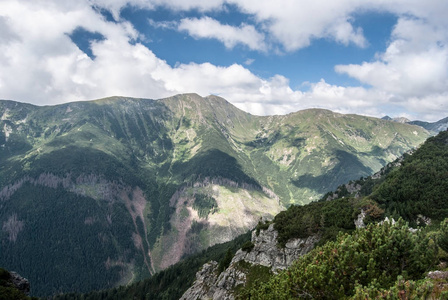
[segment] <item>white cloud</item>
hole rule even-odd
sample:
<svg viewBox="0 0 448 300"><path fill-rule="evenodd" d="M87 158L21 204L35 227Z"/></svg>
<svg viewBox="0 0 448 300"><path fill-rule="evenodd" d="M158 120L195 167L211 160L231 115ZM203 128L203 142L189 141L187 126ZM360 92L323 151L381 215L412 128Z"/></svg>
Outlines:
<svg viewBox="0 0 448 300"><path fill-rule="evenodd" d="M445 92L448 88L448 49L445 44L448 39L442 35L446 35L445 31L440 32L419 20L405 19L400 19L393 32L393 40L390 44L385 52L380 55L378 60L373 62L365 62L360 65L340 65L336 66L336 72L345 73L361 81L374 87L394 94L399 97L422 96L428 94Z"/></svg>
<svg viewBox="0 0 448 300"><path fill-rule="evenodd" d="M249 58L245 60L244 63L244 64L248 66L253 64L255 61L255 59Z"/></svg>
<svg viewBox="0 0 448 300"><path fill-rule="evenodd" d="M196 9L200 11L207 11L221 9L224 2L223 0L154 0L88 0L91 4L99 7L104 8L110 11L116 20L120 20L120 13L123 8L127 6L132 6L138 8L150 9L150 10L154 9L158 7L164 7L175 10L180 11L184 11L189 10Z"/></svg>
<svg viewBox="0 0 448 300"><path fill-rule="evenodd" d="M267 0L249 0L245 1L229 0L243 11L254 16L259 23L264 25L265 30L269 33L271 40L279 42L286 51L292 51L309 46L313 39L325 38L329 38L341 43L346 44L352 43L363 48L367 43L361 29L353 27L350 21L350 14L358 9L362 2L351 0L341 0L337 1L325 0L306 0L302 1L286 0L271 1Z"/></svg>
<svg viewBox="0 0 448 300"><path fill-rule="evenodd" d="M187 31L193 38L212 38L220 41L224 44L226 48L232 48L239 44L245 45L252 50L266 51L267 47L264 41L264 36L256 30L253 25L244 24L244 23L237 27L219 23L218 21L209 17L204 17L199 19L197 18L181 19L178 29L182 31Z"/></svg>
<svg viewBox="0 0 448 300"><path fill-rule="evenodd" d="M178 22L174 21L155 21L152 19L148 19L148 23L151 24L149 25L155 28L160 28L164 29L177 30L178 24Z"/></svg>
<svg viewBox="0 0 448 300"><path fill-rule="evenodd" d="M447 114L448 102L447 92L448 88L448 51L447 44L448 40L447 27L436 26L425 20L410 18L403 16L399 20L392 33L392 39L385 52L377 55L378 59L372 62L365 62L361 64L339 65L335 67L336 71L350 76L366 84L371 85L373 90L379 90L390 94L395 103L399 103L403 108L413 111L419 111L427 117L431 115L442 117L441 113Z"/></svg>

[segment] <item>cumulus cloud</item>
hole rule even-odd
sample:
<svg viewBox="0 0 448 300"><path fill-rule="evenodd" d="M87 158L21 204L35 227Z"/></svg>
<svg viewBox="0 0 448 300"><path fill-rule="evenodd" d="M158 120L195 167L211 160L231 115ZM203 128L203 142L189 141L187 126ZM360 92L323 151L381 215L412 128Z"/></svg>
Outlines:
<svg viewBox="0 0 448 300"><path fill-rule="evenodd" d="M336 66L336 71L347 74L363 82L386 91L405 97L414 96L421 96L430 93L437 93L445 91L448 87L448 50L445 44L446 38L444 29L442 33L420 20L406 19L400 19L395 27L393 34L393 40L384 53L378 55L379 59L373 62L365 62L360 65L340 65Z"/></svg>
<svg viewBox="0 0 448 300"><path fill-rule="evenodd" d="M232 48L239 44L245 45L252 50L266 51L267 47L265 43L263 34L258 32L253 25L242 24L238 27L222 24L216 20L209 17L204 17L199 19L195 18L181 19L178 29L182 31L187 31L193 38L213 38L220 41L228 48Z"/></svg>
<svg viewBox="0 0 448 300"><path fill-rule="evenodd" d="M223 0L153 0L89 0L89 3L95 6L106 9L111 12L116 21L120 19L120 13L123 8L127 6L152 10L158 7L167 7L165 8L181 11L196 9L200 11L207 11L221 9L224 2Z"/></svg>
<svg viewBox="0 0 448 300"><path fill-rule="evenodd" d="M356 1L350 0L331 1L327 0L309 0L298 2L289 0L269 1L271 0L246 1L229 0L225 1L215 1L206 4L194 2L196 8L200 8L204 10L217 9L223 9L225 4L233 4L243 12L253 17L261 29L257 30L253 25L242 24L239 28L220 24L219 22L208 17L182 20L180 29L188 31L194 38L214 38L220 40L227 48L231 48L237 43L243 43L247 40L247 45L253 50L265 51L267 46L267 39L278 44L282 50L293 51L309 46L313 39L328 38L345 45L352 44L363 48L368 44L361 28L354 28L351 22L350 14L360 8L360 4ZM180 6L171 2L167 5L180 9Z"/></svg>
<svg viewBox="0 0 448 300"><path fill-rule="evenodd" d="M313 39L325 38L329 38L346 45L352 43L363 48L367 43L360 28L354 28L351 22L350 14L359 9L360 5L359 1L349 0L330 1L328 0L307 0L298 2L291 0L281 0L277 1L261 0L256 1L252 0L244 1L228 0L232 3L248 14L253 15L260 24L264 24L264 28L272 40L276 41L287 51L292 51L309 46Z"/></svg>
<svg viewBox="0 0 448 300"><path fill-rule="evenodd" d="M402 106L418 110L425 109L427 114L431 110L435 115L443 107L446 114L447 105L443 105L443 98L447 102L446 92L448 88L448 49L446 45L448 41L446 27L436 27L423 20L401 17L394 29L392 35L392 40L385 52L377 55L378 59L372 62L365 62L361 64L337 65L335 71L346 74L370 86L375 90L379 90L389 93L395 102L401 102Z"/></svg>

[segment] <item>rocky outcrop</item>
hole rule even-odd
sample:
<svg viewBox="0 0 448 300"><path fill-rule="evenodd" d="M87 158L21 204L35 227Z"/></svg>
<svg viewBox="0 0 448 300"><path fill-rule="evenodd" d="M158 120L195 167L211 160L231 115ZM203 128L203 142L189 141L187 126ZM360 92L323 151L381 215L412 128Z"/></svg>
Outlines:
<svg viewBox="0 0 448 300"><path fill-rule="evenodd" d="M211 289L215 284L217 280L217 273L218 263L212 260L211 262L204 264L201 270L197 272L196 276L196 280L191 288L185 292L181 299L212 299L216 289Z"/></svg>
<svg viewBox="0 0 448 300"><path fill-rule="evenodd" d="M0 290L3 292L0 292L0 299L23 299L26 297L22 297L16 292L18 291L22 293L26 296L29 295L30 289L30 285L29 281L21 276L15 272L10 272L0 267ZM13 296L15 294L17 298Z"/></svg>
<svg viewBox="0 0 448 300"><path fill-rule="evenodd" d="M21 277L18 273L14 272L10 272L10 280L13 285L20 291L24 293L25 295L29 295L30 289L30 285L29 281L25 278Z"/></svg>
<svg viewBox="0 0 448 300"><path fill-rule="evenodd" d="M438 271L431 271L427 274L426 278L433 279L448 279L448 271L440 271L436 270Z"/></svg>
<svg viewBox="0 0 448 300"><path fill-rule="evenodd" d="M278 233L274 228L272 223L267 230L261 230L259 235L257 236L256 231L253 231L251 240L254 245L253 251L247 252L241 250L236 253L234 260L238 261L243 260L252 264L270 267L275 272L281 269L285 269L291 265L294 260L312 250L319 239L317 236L311 236L305 239L292 239L287 242L284 248L279 248L277 239Z"/></svg>
<svg viewBox="0 0 448 300"><path fill-rule="evenodd" d="M360 213L358 215L356 220L354 221L356 228L363 228L365 227L364 220L366 216L366 213L364 209L362 209Z"/></svg>
<svg viewBox="0 0 448 300"><path fill-rule="evenodd" d="M245 284L248 274L247 268L241 268L241 264L256 266L263 266L269 268L274 273L288 267L299 257L309 252L319 240L319 236L313 236L303 239L292 239L287 242L284 249L279 247L277 240L278 234L272 223L268 229L260 231L259 236L254 229L251 240L254 245L253 249L249 251L238 250L232 260L228 268L218 275L218 263L213 261L206 264L203 267L196 275L196 280L191 288L185 292L181 299L185 300L194 299L206 299L227 300L234 299L233 291L237 287Z"/></svg>

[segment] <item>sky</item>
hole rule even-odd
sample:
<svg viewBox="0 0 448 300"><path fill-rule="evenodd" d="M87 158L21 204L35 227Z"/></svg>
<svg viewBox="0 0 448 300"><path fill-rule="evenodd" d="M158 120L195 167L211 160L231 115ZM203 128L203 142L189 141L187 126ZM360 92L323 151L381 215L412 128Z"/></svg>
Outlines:
<svg viewBox="0 0 448 300"><path fill-rule="evenodd" d="M0 0L0 98L41 105L51 105L74 101L97 99L112 96L158 99L182 93L197 93L202 96L213 95L221 96L239 108L255 115L285 114L309 108L323 108L342 113L351 113L379 117L386 115L433 122L448 117L448 0L159 0Z"/></svg>

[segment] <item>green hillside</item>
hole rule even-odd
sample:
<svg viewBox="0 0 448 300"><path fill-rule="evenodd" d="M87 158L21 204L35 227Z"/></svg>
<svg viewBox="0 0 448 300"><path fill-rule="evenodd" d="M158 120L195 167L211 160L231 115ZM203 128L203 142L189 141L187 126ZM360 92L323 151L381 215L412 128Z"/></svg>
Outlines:
<svg viewBox="0 0 448 300"><path fill-rule="evenodd" d="M353 115L343 115L323 110L307 110L283 116L258 117L243 112L219 97L211 96L203 98L193 93L159 100L139 99L116 97L92 101L42 107L10 101L0 101L0 248L0 265L18 272L33 282L32 294L39 296L71 291L86 291L124 284L144 278L179 261L182 257L195 253L217 243L223 243L253 228L261 218L271 218L291 204L304 204L318 199L326 192L349 180L369 175L426 139L430 134L420 127Z"/></svg>

